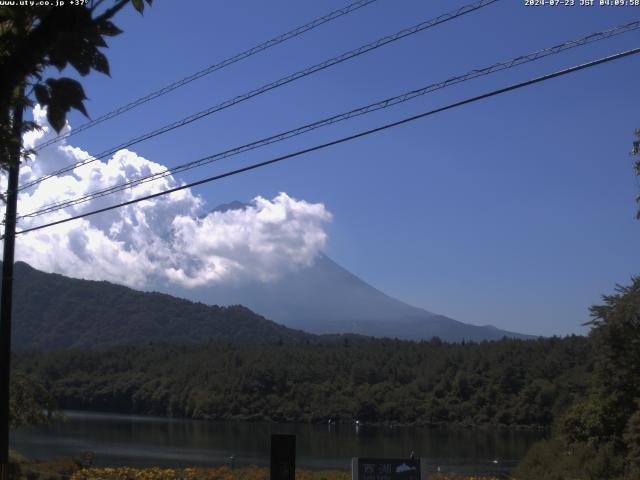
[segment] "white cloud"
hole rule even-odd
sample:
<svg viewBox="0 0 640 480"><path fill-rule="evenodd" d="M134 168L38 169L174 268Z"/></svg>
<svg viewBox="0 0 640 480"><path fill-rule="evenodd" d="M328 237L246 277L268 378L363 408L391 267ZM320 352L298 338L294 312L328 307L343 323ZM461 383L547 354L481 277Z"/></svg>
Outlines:
<svg viewBox="0 0 640 480"><path fill-rule="evenodd" d="M324 228L332 216L322 204L312 204L281 193L271 200L257 196L245 209L207 213L207 206L202 198L185 189L181 191L104 213L18 236L16 244L16 259L24 261L39 269L79 278L107 280L140 288L169 283L190 287L247 279L267 281L277 278L285 272L310 265L326 244L327 238ZM146 159L128 150L121 150L109 158L50 179L20 193L18 212L27 213L49 203L68 200L96 190L163 170L164 166ZM68 217L179 185L175 178L169 176L92 201L40 217L20 219L19 228L25 228ZM89 158L88 152L61 142L41 150L37 159L21 167L21 184L49 172ZM34 110L34 119L44 127L42 131L25 134L25 147L34 147L53 137L54 133L47 123L45 111L38 106ZM6 178L2 177L2 188L6 190Z"/></svg>

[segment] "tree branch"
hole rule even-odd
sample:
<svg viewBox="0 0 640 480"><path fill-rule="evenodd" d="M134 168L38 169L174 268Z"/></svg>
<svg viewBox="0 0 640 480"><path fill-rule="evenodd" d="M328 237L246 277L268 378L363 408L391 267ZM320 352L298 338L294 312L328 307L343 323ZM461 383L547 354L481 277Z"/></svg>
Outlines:
<svg viewBox="0 0 640 480"><path fill-rule="evenodd" d="M111 18L125 6L131 0L119 0L114 6L107 10L94 19L97 21L107 20Z"/></svg>

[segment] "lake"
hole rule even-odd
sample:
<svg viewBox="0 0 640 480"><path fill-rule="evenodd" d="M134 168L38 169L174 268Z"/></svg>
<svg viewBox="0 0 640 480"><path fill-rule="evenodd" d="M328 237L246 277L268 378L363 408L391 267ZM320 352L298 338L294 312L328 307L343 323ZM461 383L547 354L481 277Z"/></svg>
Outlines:
<svg viewBox="0 0 640 480"><path fill-rule="evenodd" d="M47 459L59 456L75 456L87 451L95 452L95 466L161 466L170 467L218 465L228 463L231 456L235 457L235 464L267 466L269 462L269 442L271 433L296 433L297 467L313 469L349 469L351 457L407 457L412 450L420 457L426 458L429 469L435 471L439 465L442 472L471 473L505 473L510 471L525 454L529 447L545 435L541 432L492 429L487 430L419 427L396 427L340 425L278 424L263 422L210 421L177 419L85 412L65 411L66 420L56 422L50 425L16 431L11 433L11 447L31 459Z"/></svg>

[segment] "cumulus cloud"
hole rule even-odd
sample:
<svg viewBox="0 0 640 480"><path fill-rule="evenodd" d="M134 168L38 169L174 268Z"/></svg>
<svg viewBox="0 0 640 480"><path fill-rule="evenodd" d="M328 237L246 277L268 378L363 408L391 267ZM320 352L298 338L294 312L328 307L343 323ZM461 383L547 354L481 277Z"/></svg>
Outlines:
<svg viewBox="0 0 640 480"><path fill-rule="evenodd" d="M323 204L312 204L281 193L272 199L257 197L244 208L211 212L203 198L187 189L147 201L22 235L17 239L16 258L42 270L79 278L107 280L139 288L149 288L159 284L175 284L186 287L250 280L271 281L289 271L311 265L327 241L325 227L332 217ZM129 150L121 150L108 159L97 161L41 183L20 193L18 213L29 213L43 205L72 199L87 193L164 170L164 166L144 158ZM19 228L26 228L80 214L84 212L180 185L176 178L168 176L96 200L40 217L20 219ZM90 158L91 154L61 141L40 151L37 158L21 167L21 184L52 171ZM37 106L34 110L34 118L44 129L24 134L25 147L35 147L53 137L54 133L47 123L45 110ZM6 190L6 177L1 186Z"/></svg>

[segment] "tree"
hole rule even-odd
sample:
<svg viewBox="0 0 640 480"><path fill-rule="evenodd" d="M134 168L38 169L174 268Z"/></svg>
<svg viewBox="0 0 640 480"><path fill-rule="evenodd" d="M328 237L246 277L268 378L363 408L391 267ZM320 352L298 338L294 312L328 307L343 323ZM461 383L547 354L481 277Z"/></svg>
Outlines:
<svg viewBox="0 0 640 480"><path fill-rule="evenodd" d="M56 414L56 405L55 400L51 394L43 384L24 374L16 372L12 375L11 382L11 394L9 406L10 416L10 425L14 428L48 423L51 418Z"/></svg>
<svg viewBox="0 0 640 480"><path fill-rule="evenodd" d="M6 149L20 143L12 129L15 108L25 108L31 104L31 93L41 105L48 107L48 121L58 133L64 126L67 114L72 107L87 115L83 102L86 98L83 88L79 82L70 78L42 78L45 70L52 66L61 71L70 64L84 77L93 70L109 75L109 62L100 48L108 47L105 38L123 33L110 20L130 1L139 12L143 12L144 4L142 0L116 0L113 6L98 14L97 10L104 0L84 4L84 5L59 7L45 6L0 6L0 69L3 73L0 79L0 144L4 150L1 162L5 168L11 160ZM34 124L26 124L25 128L34 128ZM26 94L21 93L27 88Z"/></svg>
<svg viewBox="0 0 640 480"><path fill-rule="evenodd" d="M569 411L559 419L552 439L533 447L516 472L516 478L527 479L585 478L610 479L614 478L637 479L640 471L640 277L633 278L631 286L617 286L615 294L603 296L603 304L591 307L592 316L590 337L596 356L591 391L587 398L571 407Z"/></svg>
<svg viewBox="0 0 640 480"><path fill-rule="evenodd" d="M22 136L24 132L38 127L30 122L23 122L23 111L36 100L47 109L49 124L58 132L65 126L67 113L73 108L87 115L84 105L85 93L79 81L65 77L44 79L43 75L50 66L61 71L70 65L84 77L93 70L109 75L109 64L106 57L99 49L108 46L104 38L122 33L110 20L130 2L141 14L144 9L143 0L115 0L111 7L101 12L97 11L106 0L82 1L80 5L69 4L65 6L33 5L0 6L0 118L0 166L8 172L6 203L4 245L0 315L0 480L7 480L9 471L8 464L9 402L11 350L11 313L15 230L20 160L30 153L22 150Z"/></svg>
<svg viewBox="0 0 640 480"><path fill-rule="evenodd" d="M636 129L635 134L638 139L634 141L632 146L631 155L632 155L638 158L634 164L634 168L636 176L640 177L640 129ZM635 217L640 220L640 207ZM640 204L640 192L636 198L637 203Z"/></svg>
<svg viewBox="0 0 640 480"><path fill-rule="evenodd" d="M626 457L628 472L631 477L636 478L640 478L640 404L634 415L628 421L624 437L624 441L627 448L627 453Z"/></svg>
<svg viewBox="0 0 640 480"><path fill-rule="evenodd" d="M592 321L586 323L592 327L589 335L596 355L591 391L587 399L576 404L557 422L556 432L551 440L543 442L531 450L516 472L518 478L533 479L578 477L591 478L613 478L638 479L640 474L640 277L635 277L629 286L617 286L614 295L603 295L603 304L591 306ZM640 129L635 131L637 139L633 143L631 154L636 157L640 157ZM640 158L634 161L635 174L640 177ZM640 219L640 207L636 217ZM640 194L636 200L640 205Z"/></svg>

